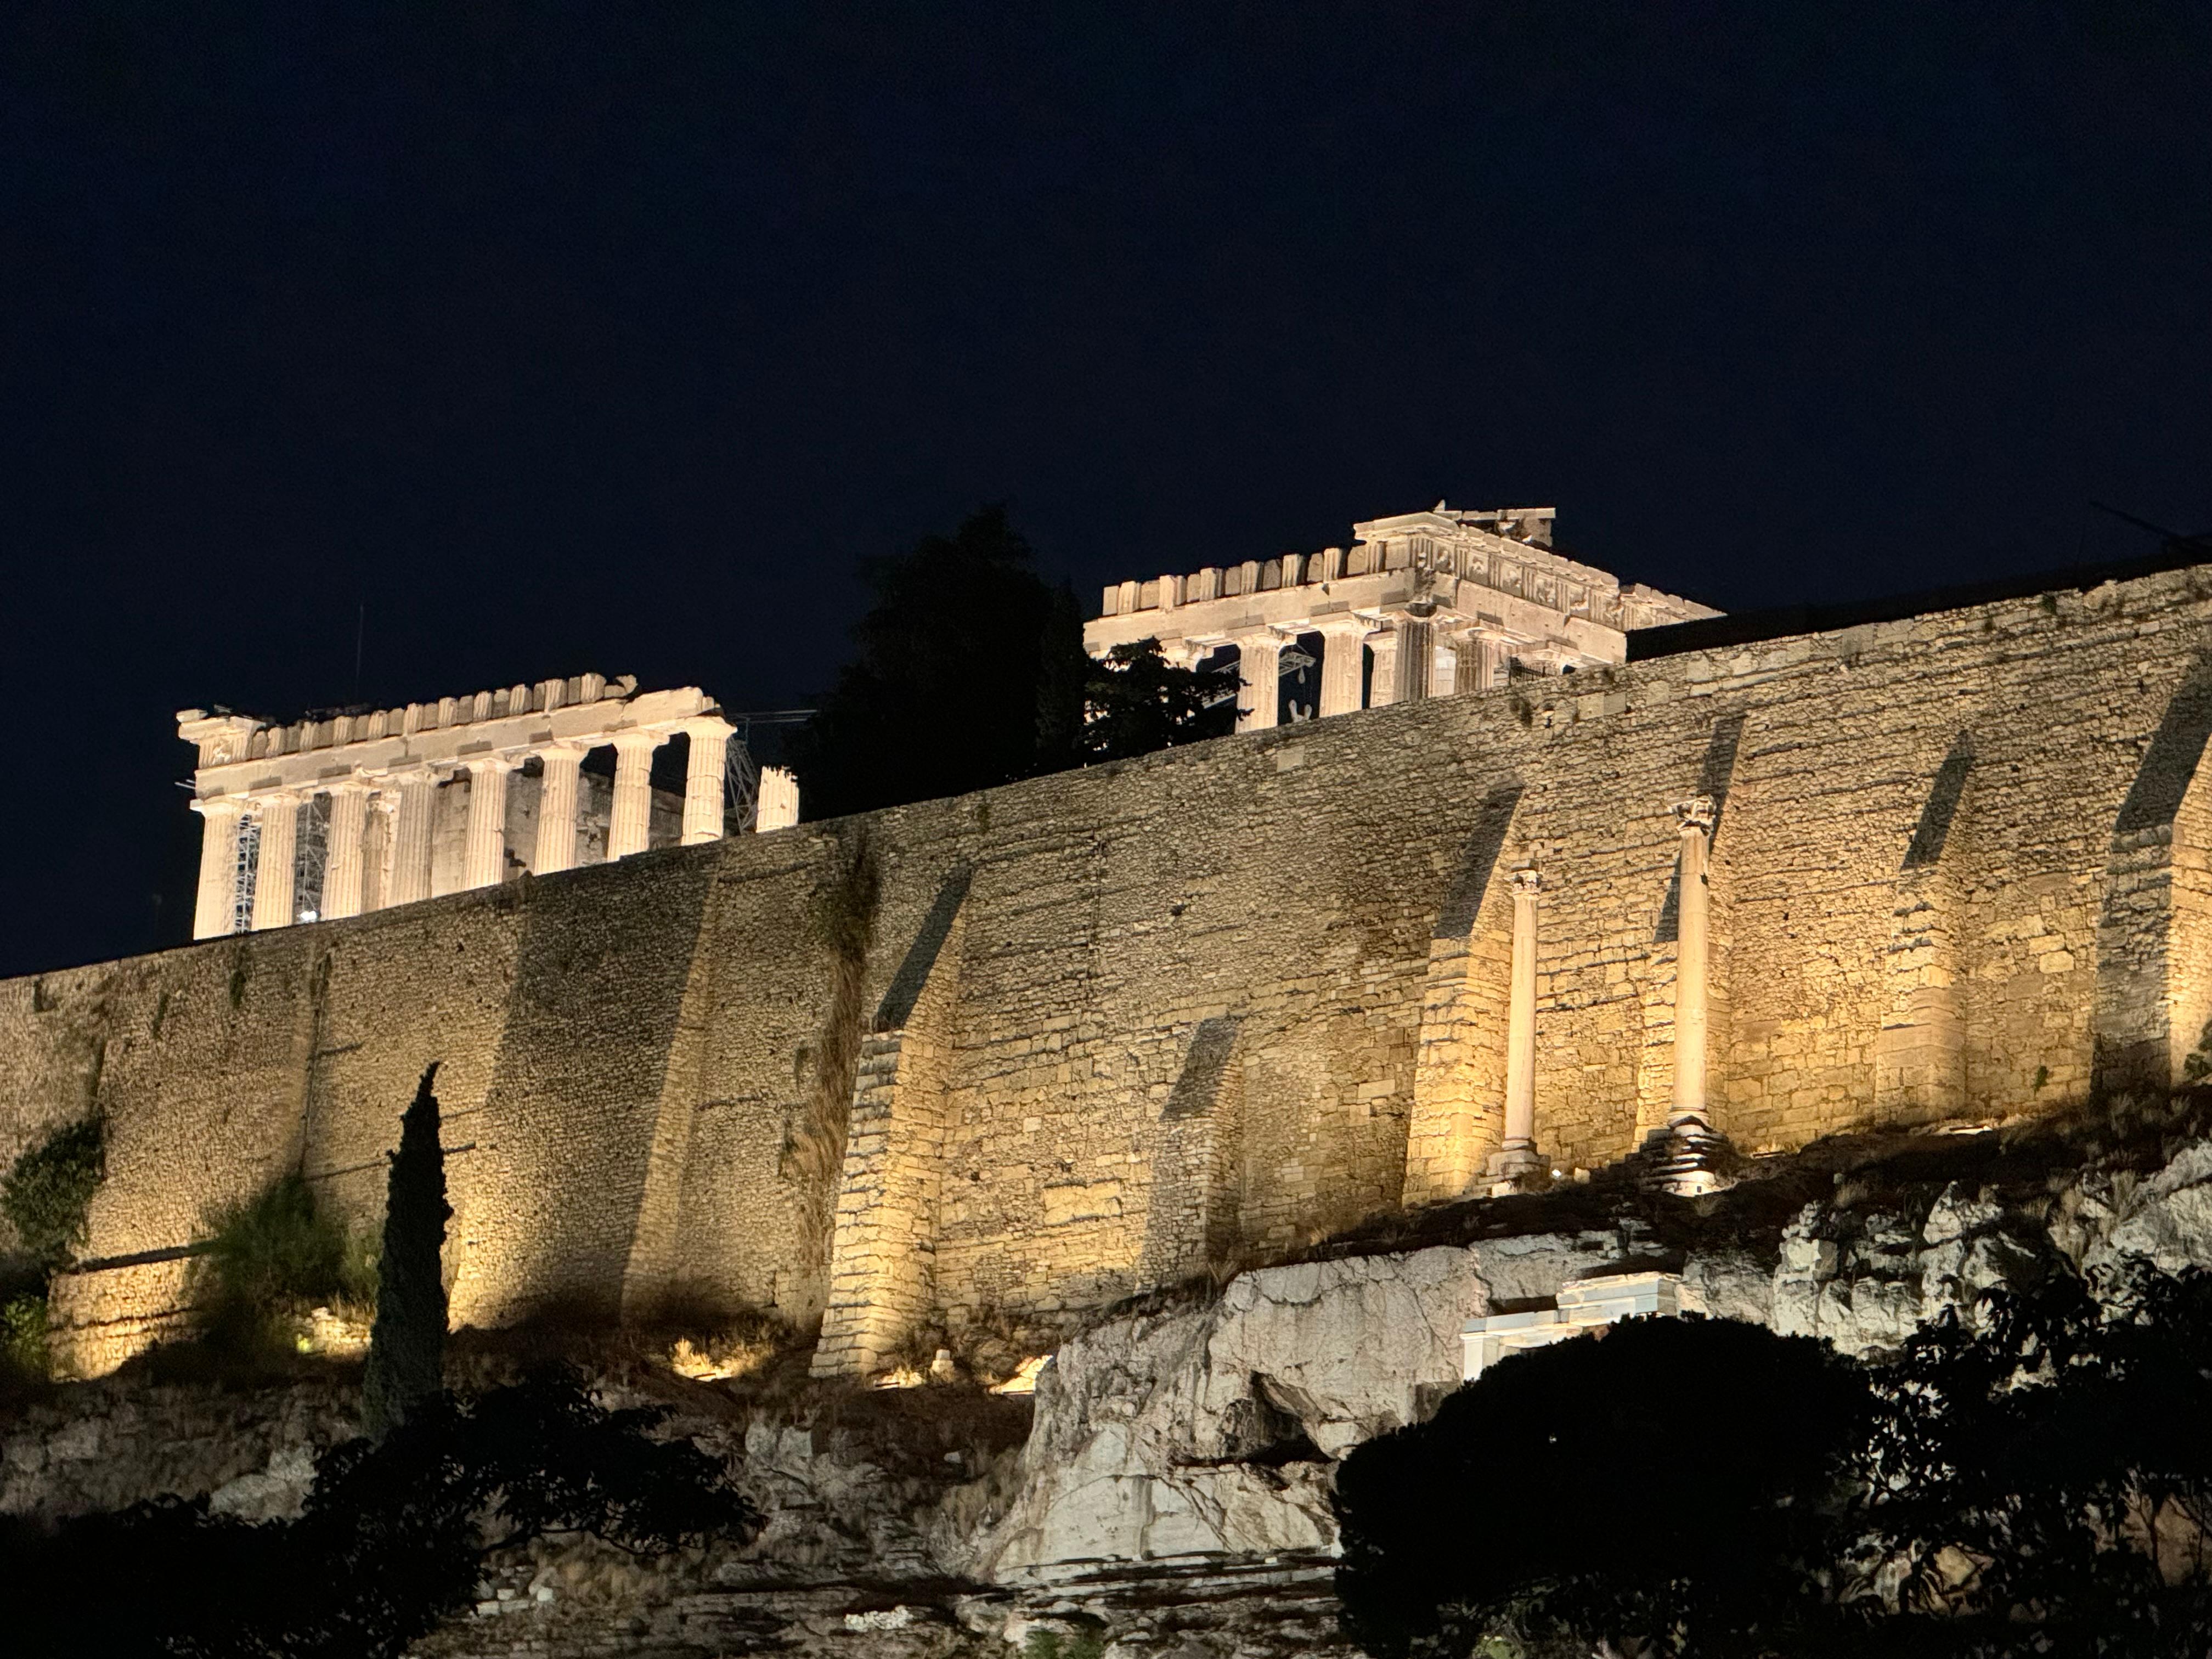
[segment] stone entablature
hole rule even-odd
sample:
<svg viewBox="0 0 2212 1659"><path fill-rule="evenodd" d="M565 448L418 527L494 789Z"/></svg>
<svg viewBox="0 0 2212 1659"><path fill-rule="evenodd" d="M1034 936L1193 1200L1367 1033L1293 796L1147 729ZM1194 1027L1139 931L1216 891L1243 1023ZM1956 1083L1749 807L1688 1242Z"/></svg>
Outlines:
<svg viewBox="0 0 2212 1659"><path fill-rule="evenodd" d="M1320 634L1324 642L1318 714L1498 687L1514 670L1553 674L1625 662L1627 632L1722 614L1569 559L1550 550L1553 507L1455 510L1439 501L1435 509L1355 524L1355 544L1106 587L1100 617L1085 626L1085 647L1100 658L1115 646L1156 637L1171 659L1190 665L1223 647L1237 647L1247 687L1238 712L1240 730L1278 724L1277 700L1265 688L1279 678L1279 653L1302 635Z"/></svg>
<svg viewBox="0 0 2212 1659"><path fill-rule="evenodd" d="M1591 1334L1629 1317L1674 1316L1683 1312L1681 1275L1656 1272L1611 1275L1565 1285L1559 1289L1553 1305L1470 1318L1462 1328L1462 1381L1472 1382L1507 1355Z"/></svg>
<svg viewBox="0 0 2212 1659"><path fill-rule="evenodd" d="M647 849L653 802L649 775L654 750L680 733L690 743L679 839L689 846L721 836L730 726L714 701L696 687L640 693L634 677L586 675L281 726L234 713L179 712L179 736L199 749L192 805L204 823L195 939L357 915L455 890L494 885L514 872L548 874L578 864L580 771L586 753L610 745L617 757L604 850L611 860ZM436 791L445 783L465 778L468 791L463 869L457 882L434 888ZM319 892L308 909L295 890L301 814L319 797L327 797ZM755 828L786 828L799 819L796 781L775 769L763 776ZM527 845L514 845L509 813L509 775L535 763L537 787Z"/></svg>

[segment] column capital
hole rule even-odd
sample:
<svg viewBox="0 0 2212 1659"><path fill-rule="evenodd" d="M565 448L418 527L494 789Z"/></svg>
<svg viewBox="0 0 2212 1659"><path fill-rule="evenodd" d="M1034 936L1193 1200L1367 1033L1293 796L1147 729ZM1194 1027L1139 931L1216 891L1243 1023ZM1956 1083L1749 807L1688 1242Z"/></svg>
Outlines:
<svg viewBox="0 0 2212 1659"><path fill-rule="evenodd" d="M357 772L350 776L327 781L320 786L321 790L335 796L342 794L367 796L376 792L376 785L369 779Z"/></svg>
<svg viewBox="0 0 2212 1659"><path fill-rule="evenodd" d="M1698 796L1674 804L1669 811L1680 820L1680 829L1686 834L1692 832L1710 833L1715 821L1714 800L1710 796Z"/></svg>
<svg viewBox="0 0 2212 1659"><path fill-rule="evenodd" d="M700 714L673 722L665 730L663 737L671 737L679 733L693 738L721 738L726 739L734 735L735 728L730 721L720 714Z"/></svg>
<svg viewBox="0 0 2212 1659"><path fill-rule="evenodd" d="M247 810L248 802L246 797L234 795L196 797L189 805L190 810L204 817L211 818L240 816Z"/></svg>
<svg viewBox="0 0 2212 1659"><path fill-rule="evenodd" d="M1534 902L1544 886L1540 874L1534 868L1522 868L1514 872L1510 878L1513 896L1516 899L1530 902Z"/></svg>
<svg viewBox="0 0 2212 1659"><path fill-rule="evenodd" d="M1304 624L1302 631L1319 632L1328 638L1358 637L1372 631L1373 623L1366 618L1356 614L1334 614L1324 617L1311 619Z"/></svg>
<svg viewBox="0 0 2212 1659"><path fill-rule="evenodd" d="M671 732L656 728L635 728L608 734L605 741L617 750L618 755L648 754L666 743Z"/></svg>
<svg viewBox="0 0 2212 1659"><path fill-rule="evenodd" d="M520 767L527 757L526 753L501 751L463 757L458 763L472 773L509 772Z"/></svg>

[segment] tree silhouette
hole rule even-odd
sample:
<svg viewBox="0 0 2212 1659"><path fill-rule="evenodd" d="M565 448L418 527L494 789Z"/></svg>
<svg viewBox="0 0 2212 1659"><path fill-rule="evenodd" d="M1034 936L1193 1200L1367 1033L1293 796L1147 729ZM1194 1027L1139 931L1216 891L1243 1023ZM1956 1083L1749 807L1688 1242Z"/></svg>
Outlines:
<svg viewBox="0 0 2212 1659"><path fill-rule="evenodd" d="M2101 1304L2071 1272L2060 1270L2021 1288L1989 1294L1971 1324L1952 1314L1911 1340L1895 1363L1875 1372L1882 1403L1859 1460L1853 1570L1878 1586L1883 1635L1897 1652L2006 1659L2016 1655L2202 1656L2212 1648L2212 1277L2137 1273L2109 1285Z"/></svg>
<svg viewBox="0 0 2212 1659"><path fill-rule="evenodd" d="M904 556L864 561L861 569L874 601L854 631L858 658L844 668L812 720L793 737L793 756L812 817L830 817L980 789L1072 763L1069 747L1080 722L1080 629L1071 595L1062 599L1036 574L1032 548L1012 526L1002 507L972 514L951 537L931 536Z"/></svg>
<svg viewBox="0 0 2212 1659"><path fill-rule="evenodd" d="M1668 1319L1630 1321L1602 1334L1509 1358L1449 1398L1431 1421L1370 1441L1345 1462L1336 1487L1345 1555L1336 1577L1346 1633L1379 1659L1416 1654L1470 1654L1486 1632L1503 1629L1533 1646L1656 1641L1661 1651L1715 1656L1768 1653L1775 1611L1792 1608L1829 1548L1840 1471L1862 1440L1870 1394L1863 1373L1822 1343L1732 1322Z"/></svg>
<svg viewBox="0 0 2212 1659"><path fill-rule="evenodd" d="M1338 1581L1347 1632L1374 1655L1646 1653L1736 1659L1882 1654L1906 1659L2199 1659L2212 1648L2212 1275L2136 1273L2092 1288L2063 1263L2020 1261L2017 1286L1984 1296L1970 1319L1947 1313L1881 1364L1855 1365L1815 1343L1724 1321L1645 1321L1504 1361L1449 1400L1432 1422L1372 1441L1346 1461L1337 1484L1345 1554Z"/></svg>
<svg viewBox="0 0 2212 1659"><path fill-rule="evenodd" d="M1099 761L1124 758L1228 733L1234 727L1234 681L1226 675L1182 668L1168 662L1157 639L1148 639L1111 647L1105 660L1093 665L1085 690L1088 717L1081 736L1085 757Z"/></svg>
<svg viewBox="0 0 2212 1659"><path fill-rule="evenodd" d="M433 1062L423 1073L416 1096L404 1115L399 1148L391 1157L377 1303L363 1386L363 1427L371 1437L380 1437L403 1421L414 1401L440 1392L448 1310L441 1267L446 1225L453 1212L446 1200L440 1105L432 1088L438 1065Z"/></svg>
<svg viewBox="0 0 2212 1659"><path fill-rule="evenodd" d="M586 1533L640 1554L658 1554L720 1536L748 1540L761 1522L717 1462L689 1442L656 1438L665 1409L608 1410L593 1401L574 1373L556 1368L470 1401L441 1394L415 1401L407 1419L378 1441L357 1439L325 1452L300 1516L257 1524L210 1513L207 1499L158 1498L116 1513L76 1518L46 1534L21 1523L0 1540L0 1585L10 1651L29 1654L90 1652L231 1659L236 1656L392 1659L472 1599L487 1558L557 1529Z"/></svg>

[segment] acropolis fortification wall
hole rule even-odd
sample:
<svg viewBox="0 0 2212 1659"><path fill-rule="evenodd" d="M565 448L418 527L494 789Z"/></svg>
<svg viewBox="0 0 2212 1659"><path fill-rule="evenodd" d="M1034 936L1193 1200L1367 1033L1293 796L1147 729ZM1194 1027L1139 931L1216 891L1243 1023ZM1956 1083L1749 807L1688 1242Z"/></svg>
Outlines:
<svg viewBox="0 0 2212 1659"><path fill-rule="evenodd" d="M0 983L0 1158L92 1109L109 1121L109 1154L81 1268L59 1281L55 1308L78 1364L100 1370L147 1343L179 1303L188 1247L206 1210L296 1167L363 1224L380 1212L386 1152L421 1068L438 1060L455 1218L448 1255L455 1321L488 1324L576 1303L636 1310L673 1294L827 1313L825 1368L867 1370L919 1321L1078 1308L1470 1187L1499 1138L1514 875L1535 872L1535 1140L1565 1176L1625 1158L1666 1120L1672 1080L1679 803L1711 799L1709 1090L1715 1127L1750 1154L1880 1122L1985 1120L2174 1073L2212 1009L2212 827L2198 766L2212 719L2212 568L2201 568L1364 710L858 818L668 849L336 921L280 929Z"/></svg>

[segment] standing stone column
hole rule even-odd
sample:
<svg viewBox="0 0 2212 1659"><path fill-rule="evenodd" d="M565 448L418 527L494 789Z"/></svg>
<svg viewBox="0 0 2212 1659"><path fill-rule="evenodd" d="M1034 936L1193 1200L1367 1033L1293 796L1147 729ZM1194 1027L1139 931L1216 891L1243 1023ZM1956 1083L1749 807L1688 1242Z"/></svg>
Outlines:
<svg viewBox="0 0 2212 1659"><path fill-rule="evenodd" d="M1709 890L1707 866L1714 803L1703 796L1673 808L1680 823L1680 842L1672 1106L1669 1127L1693 1122L1709 1127L1706 1096L1709 998Z"/></svg>
<svg viewBox="0 0 2212 1659"><path fill-rule="evenodd" d="M1280 695L1280 641L1270 632L1238 638L1240 688L1237 730L1243 731L1273 727L1278 724Z"/></svg>
<svg viewBox="0 0 2212 1659"><path fill-rule="evenodd" d="M430 896L433 826L437 782L428 767L419 765L393 772L398 797L392 827L392 850L387 906L417 902Z"/></svg>
<svg viewBox="0 0 2212 1659"><path fill-rule="evenodd" d="M364 907L364 848L369 787L360 781L343 781L331 785L331 806L326 853L322 913L327 919L360 915Z"/></svg>
<svg viewBox="0 0 2212 1659"><path fill-rule="evenodd" d="M759 776L755 827L757 834L796 826L800 818L800 799L799 782L794 773L780 767L763 767Z"/></svg>
<svg viewBox="0 0 2212 1659"><path fill-rule="evenodd" d="M690 740L681 841L684 846L701 844L720 838L723 831L726 750L732 729L727 722L718 718L702 718L685 722L682 728Z"/></svg>
<svg viewBox="0 0 2212 1659"><path fill-rule="evenodd" d="M653 753L665 739L663 732L633 731L616 734L611 739L617 757L607 854L610 861L645 851L649 843L651 803L650 770Z"/></svg>
<svg viewBox="0 0 2212 1659"><path fill-rule="evenodd" d="M1409 617L1399 624L1395 702L1424 700L1431 695L1434 652L1433 625L1428 621ZM1376 678L1380 678L1380 659Z"/></svg>
<svg viewBox="0 0 2212 1659"><path fill-rule="evenodd" d="M1711 799L1702 797L1676 805L1674 810L1680 823L1672 1101L1666 1126L1654 1132L1638 1155L1648 1183L1686 1197L1708 1194L1734 1183L1740 1160L1724 1137L1711 1127L1708 1085L1710 891L1707 866L1716 807Z"/></svg>
<svg viewBox="0 0 2212 1659"><path fill-rule="evenodd" d="M1509 1009L1503 1147L1492 1163L1493 1192L1514 1191L1533 1183L1543 1168L1534 1139L1536 953L1540 877L1533 869L1517 872L1512 878L1513 926L1509 987Z"/></svg>
<svg viewBox="0 0 2212 1659"><path fill-rule="evenodd" d="M199 939L227 934L232 931L236 902L235 884L239 830L245 803L234 797L216 797L192 800L191 809L203 817L203 843L195 911L193 939Z"/></svg>
<svg viewBox="0 0 2212 1659"><path fill-rule="evenodd" d="M1486 691L1504 686L1510 676L1510 645L1495 635L1483 635L1472 642L1468 653L1472 664L1473 684L1462 689L1474 691Z"/></svg>
<svg viewBox="0 0 2212 1659"><path fill-rule="evenodd" d="M542 875L574 867L580 770L585 751L573 744L556 744L539 751L543 770L532 867L533 874Z"/></svg>
<svg viewBox="0 0 2212 1659"><path fill-rule="evenodd" d="M1365 642L1374 659L1369 688L1369 707L1382 707L1398 701L1400 635L1395 630L1386 630L1370 635Z"/></svg>
<svg viewBox="0 0 2212 1659"><path fill-rule="evenodd" d="M295 871L299 798L288 793L274 793L254 797L261 825L252 925L254 932L290 926L295 920Z"/></svg>
<svg viewBox="0 0 2212 1659"><path fill-rule="evenodd" d="M1317 623L1316 627L1324 639L1318 714L1322 717L1358 711L1362 704L1363 647L1369 624L1358 619L1334 619Z"/></svg>
<svg viewBox="0 0 2212 1659"><path fill-rule="evenodd" d="M474 758L466 763L471 775L470 805L465 848L464 888L474 889L496 885L505 878L507 778L517 763L509 757L495 756Z"/></svg>

